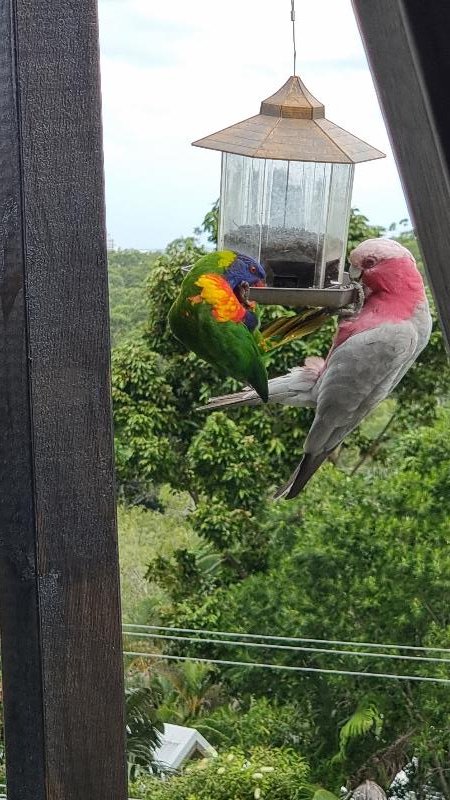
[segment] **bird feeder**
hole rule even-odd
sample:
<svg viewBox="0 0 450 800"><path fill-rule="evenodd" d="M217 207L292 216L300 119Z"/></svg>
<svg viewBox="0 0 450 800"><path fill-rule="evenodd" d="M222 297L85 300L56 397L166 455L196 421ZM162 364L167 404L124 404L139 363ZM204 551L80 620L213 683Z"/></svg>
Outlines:
<svg viewBox="0 0 450 800"><path fill-rule="evenodd" d="M251 297L263 303L279 303L292 306L325 305L338 307L351 301L352 291L345 288L344 266L355 164L384 157L382 153L326 119L324 105L312 96L298 76L292 76L276 93L262 102L259 114L197 141L193 145L222 151L222 170L219 213L218 248L238 251L258 259L266 268L268 288L251 290Z"/></svg>

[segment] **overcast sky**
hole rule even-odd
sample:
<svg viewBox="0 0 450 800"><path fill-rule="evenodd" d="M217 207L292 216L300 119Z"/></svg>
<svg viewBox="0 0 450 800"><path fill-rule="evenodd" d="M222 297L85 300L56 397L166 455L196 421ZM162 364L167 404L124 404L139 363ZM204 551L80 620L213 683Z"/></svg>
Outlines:
<svg viewBox="0 0 450 800"><path fill-rule="evenodd" d="M190 235L219 193L220 153L192 147L190 142L259 112L260 100L274 93L292 73L290 0L142 0L99 0L108 231L117 247L160 248L176 237ZM297 71L311 92L326 105L326 117L386 153L387 159L357 166L352 202L374 223L388 225L407 216L406 206L367 63L349 0L296 0L297 22Z"/></svg>

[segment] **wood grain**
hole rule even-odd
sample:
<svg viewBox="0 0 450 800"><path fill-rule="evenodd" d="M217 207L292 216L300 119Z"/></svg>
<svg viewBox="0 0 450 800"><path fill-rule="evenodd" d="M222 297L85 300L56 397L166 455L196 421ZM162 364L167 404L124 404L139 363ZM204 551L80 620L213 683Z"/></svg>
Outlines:
<svg viewBox="0 0 450 800"><path fill-rule="evenodd" d="M450 345L450 107L448 101L448 77L450 73L450 49L448 45L448 36L450 29L450 4L434 0L352 0L398 166L411 217L415 226L425 263L429 282L433 292L447 344Z"/></svg>
<svg viewBox="0 0 450 800"><path fill-rule="evenodd" d="M95 0L1 0L0 5L0 292L2 323L0 334L0 612L5 703L8 793L13 800L124 800L126 793L122 656L109 375L110 363L97 13Z"/></svg>

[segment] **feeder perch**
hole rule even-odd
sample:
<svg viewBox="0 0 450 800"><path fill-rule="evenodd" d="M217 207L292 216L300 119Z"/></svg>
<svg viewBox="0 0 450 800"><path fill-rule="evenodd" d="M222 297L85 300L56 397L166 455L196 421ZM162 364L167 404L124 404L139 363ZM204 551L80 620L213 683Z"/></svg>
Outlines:
<svg viewBox="0 0 450 800"><path fill-rule="evenodd" d="M298 76L292 76L276 93L262 102L259 114L197 141L193 145L222 151L222 169L219 214L218 248L238 251L258 259L266 268L268 287L251 290L251 298L263 304L280 304L293 307L318 306L341 307L352 301L354 293L344 275L345 252L350 214L354 167L356 163L385 157L382 153L326 119L324 106L308 90Z"/></svg>

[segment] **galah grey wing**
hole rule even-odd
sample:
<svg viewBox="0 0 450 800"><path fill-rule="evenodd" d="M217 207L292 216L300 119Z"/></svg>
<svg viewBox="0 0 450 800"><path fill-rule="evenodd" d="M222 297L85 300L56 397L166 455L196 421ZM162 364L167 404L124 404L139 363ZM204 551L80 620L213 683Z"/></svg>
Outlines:
<svg viewBox="0 0 450 800"><path fill-rule="evenodd" d="M296 470L285 485L279 489L275 497L294 498L324 460L361 421L372 410L393 390L428 341L421 328L412 319L396 323L386 323L350 337L331 354L324 372L317 385L316 415L304 445L304 456Z"/></svg>

